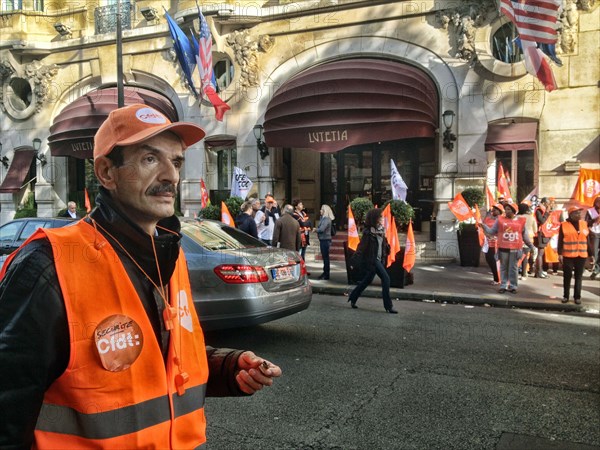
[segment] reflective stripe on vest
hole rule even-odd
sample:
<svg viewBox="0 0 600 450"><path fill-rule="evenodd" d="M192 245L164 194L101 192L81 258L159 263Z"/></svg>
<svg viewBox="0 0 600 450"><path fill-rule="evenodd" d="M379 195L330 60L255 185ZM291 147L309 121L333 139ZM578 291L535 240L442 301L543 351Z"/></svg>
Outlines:
<svg viewBox="0 0 600 450"><path fill-rule="evenodd" d="M108 241L89 224L82 220L73 226L56 229L39 229L31 239L48 238L52 247L57 276L63 295L70 335L70 358L66 371L47 389L35 432L35 447L39 449L52 448L199 448L205 441L204 397L208 378L208 368L204 339L193 303L186 261L181 251L168 287L170 306L178 310L171 330L166 364L151 323L140 298L117 254ZM128 367L111 371L103 367L95 340L98 324L113 315L124 316L139 325L141 351ZM175 377L179 372L174 356L179 357L189 378L183 395L178 395Z"/></svg>
<svg viewBox="0 0 600 450"><path fill-rule="evenodd" d="M88 439L106 439L137 432L146 428L170 421L169 401L167 395L136 404L104 412L86 414L69 407L44 403L37 422L36 429L48 432L76 435ZM176 394L172 396L175 418L185 415L196 410L199 404L203 405L206 391L206 384L187 389L184 397Z"/></svg>
<svg viewBox="0 0 600 450"><path fill-rule="evenodd" d="M571 222L566 221L561 224L563 232L563 244L562 255L563 257L572 258L578 257L587 258L588 254L587 249L587 237L589 233L586 221L580 220L579 223L579 233Z"/></svg>

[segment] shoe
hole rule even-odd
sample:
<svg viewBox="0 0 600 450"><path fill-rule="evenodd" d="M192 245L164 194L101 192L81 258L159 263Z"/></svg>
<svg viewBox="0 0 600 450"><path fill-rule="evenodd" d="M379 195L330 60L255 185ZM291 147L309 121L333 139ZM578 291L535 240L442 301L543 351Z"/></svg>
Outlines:
<svg viewBox="0 0 600 450"><path fill-rule="evenodd" d="M580 305L581 303L581 299L577 298L578 299L574 299L575 304Z"/></svg>
<svg viewBox="0 0 600 450"><path fill-rule="evenodd" d="M535 278L548 278L548 275L545 273L541 273L543 274L537 274L536 273Z"/></svg>
<svg viewBox="0 0 600 450"><path fill-rule="evenodd" d="M398 313L398 311L392 308L388 309L386 309L386 311L387 313L396 314Z"/></svg>
<svg viewBox="0 0 600 450"><path fill-rule="evenodd" d="M498 281L493 281L492 280L491 285L498 285L501 283Z"/></svg>
<svg viewBox="0 0 600 450"><path fill-rule="evenodd" d="M356 306L356 302L352 302L351 301L349 297L347 301L350 302L351 302L351 308L352 307L354 309L355 309L359 308Z"/></svg>
<svg viewBox="0 0 600 450"><path fill-rule="evenodd" d="M518 279L519 280L523 280L523 276L519 276Z"/></svg>
<svg viewBox="0 0 600 450"><path fill-rule="evenodd" d="M590 275L590 279L593 280L597 277L598 274L597 273L593 273Z"/></svg>
<svg viewBox="0 0 600 450"><path fill-rule="evenodd" d="M561 303L566 304L564 303L568 303L569 299L567 298L563 298L561 301Z"/></svg>
<svg viewBox="0 0 600 450"><path fill-rule="evenodd" d="M516 288L511 288L509 291L510 293L515 294L518 292Z"/></svg>
<svg viewBox="0 0 600 450"><path fill-rule="evenodd" d="M318 278L318 280L329 280L329 276L327 276L323 274L321 274Z"/></svg>
<svg viewBox="0 0 600 450"><path fill-rule="evenodd" d="M501 294L506 292L508 290L504 288L500 288L498 292L501 293Z"/></svg>

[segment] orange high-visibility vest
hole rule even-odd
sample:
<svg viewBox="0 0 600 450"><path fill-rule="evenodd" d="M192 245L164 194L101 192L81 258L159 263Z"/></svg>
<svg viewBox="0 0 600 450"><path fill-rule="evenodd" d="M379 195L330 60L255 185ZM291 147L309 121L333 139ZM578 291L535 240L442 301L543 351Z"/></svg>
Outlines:
<svg viewBox="0 0 600 450"><path fill-rule="evenodd" d="M579 231L577 231L571 222L566 221L561 224L564 238L563 241L562 256L570 258L580 257L584 258L588 258L587 243L587 238L589 234L589 230L587 224L584 220L579 220Z"/></svg>
<svg viewBox="0 0 600 450"><path fill-rule="evenodd" d="M511 219L502 216L498 216L498 230L497 234L498 242L498 249L506 249L517 250L523 248L523 242L522 235L525 224L525 221L518 217Z"/></svg>
<svg viewBox="0 0 600 450"><path fill-rule="evenodd" d="M28 241L47 237L52 245L55 266L65 304L70 334L70 358L66 371L47 389L36 426L34 449L84 448L123 449L192 449L200 447L206 440L205 431L204 401L208 376L208 367L203 334L194 308L185 257L181 252L168 288L170 306L175 307L166 365L145 309L117 254L107 240L88 223L81 221L74 226L54 229L39 229ZM138 357L125 370L111 371L104 369L100 354L119 357L126 351L140 347ZM135 322L139 333L119 334L118 329ZM116 315L120 320L103 329L101 322ZM181 396L177 390L182 379L188 378Z"/></svg>

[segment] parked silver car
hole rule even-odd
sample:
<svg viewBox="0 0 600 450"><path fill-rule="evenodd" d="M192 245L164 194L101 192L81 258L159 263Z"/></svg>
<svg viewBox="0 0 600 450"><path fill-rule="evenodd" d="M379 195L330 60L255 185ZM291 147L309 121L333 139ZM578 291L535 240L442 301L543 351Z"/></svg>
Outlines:
<svg viewBox="0 0 600 450"><path fill-rule="evenodd" d="M217 221L207 220L182 220L182 247L186 255L196 309L204 329L208 330L249 326L267 322L307 309L312 299L312 289L308 279L305 263L297 252L278 248L273 248L245 233Z"/></svg>
<svg viewBox="0 0 600 450"><path fill-rule="evenodd" d="M68 225L76 221L76 220L64 218L45 218L34 217L28 218L15 219L0 226L0 255L7 255L13 252L19 247L39 228L56 228ZM2 261L6 258L2 258L0 261Z"/></svg>

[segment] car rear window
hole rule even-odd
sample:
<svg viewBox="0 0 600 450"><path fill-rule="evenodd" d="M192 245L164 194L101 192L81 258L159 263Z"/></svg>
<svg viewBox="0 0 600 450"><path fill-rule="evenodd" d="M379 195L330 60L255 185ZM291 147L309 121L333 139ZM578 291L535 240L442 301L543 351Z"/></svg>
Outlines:
<svg viewBox="0 0 600 450"><path fill-rule="evenodd" d="M182 232L208 250L233 250L246 248L265 247L266 245L262 241L258 240L247 234L229 226L222 225L217 222L202 221L195 223L186 222L182 223Z"/></svg>

